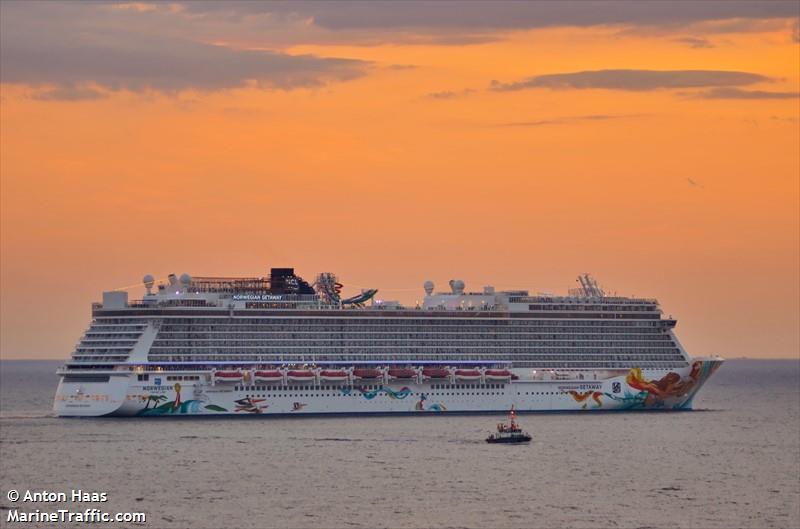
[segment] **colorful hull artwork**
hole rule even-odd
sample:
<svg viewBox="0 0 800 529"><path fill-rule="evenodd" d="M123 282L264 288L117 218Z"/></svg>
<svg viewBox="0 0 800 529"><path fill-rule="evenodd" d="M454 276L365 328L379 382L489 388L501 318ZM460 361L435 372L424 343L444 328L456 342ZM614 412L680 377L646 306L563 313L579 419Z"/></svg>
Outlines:
<svg viewBox="0 0 800 529"><path fill-rule="evenodd" d="M108 415L163 416L188 415L262 415L406 413L439 412L459 413L505 411L512 407L521 412L551 411L676 410L691 409L694 396L721 364L721 359L694 360L687 368L671 370L644 370L637 368L599 373L604 379L556 380L522 379L526 372L519 370L520 379L503 383L498 381L470 382L434 380L383 386L337 386L325 384L288 387L250 383L215 385L204 380L192 383L155 385L135 384L132 380L119 377L110 382L104 396L97 385L67 388L71 401L78 405L82 401L102 402L108 406Z"/></svg>
<svg viewBox="0 0 800 529"><path fill-rule="evenodd" d="M443 404L439 403L427 403L427 395L423 392L420 396L420 400L416 403L415 408L416 411L424 411L443 412L447 410L447 409Z"/></svg>
<svg viewBox="0 0 800 529"><path fill-rule="evenodd" d="M658 380L647 380L643 377L641 369L634 367L626 377L627 386L637 391L626 390L623 395L605 393L606 396L622 404L621 409L650 409L657 408L690 409L694 395L708 378L722 365L719 361L693 361L690 372L686 378L675 372L670 372Z"/></svg>
<svg viewBox="0 0 800 529"><path fill-rule="evenodd" d="M213 404L206 404L199 400L192 399L184 401L181 400L181 384L177 383L172 387L175 394L174 400L159 404L162 400L166 400L168 397L162 394L158 395L147 395L139 398L146 403L146 407L138 411L136 415L143 416L154 415L177 414L194 414L203 413L202 409L212 412L227 412L227 409ZM150 408L151 402L155 404Z"/></svg>
<svg viewBox="0 0 800 529"><path fill-rule="evenodd" d="M355 389L360 392L363 397L368 400L371 400L382 393L393 399L404 399L412 393L411 389L408 387L404 387L396 391L387 387L383 387L373 390L367 390L362 387L356 387ZM347 395L351 394L352 388L347 387L341 389L342 394Z"/></svg>

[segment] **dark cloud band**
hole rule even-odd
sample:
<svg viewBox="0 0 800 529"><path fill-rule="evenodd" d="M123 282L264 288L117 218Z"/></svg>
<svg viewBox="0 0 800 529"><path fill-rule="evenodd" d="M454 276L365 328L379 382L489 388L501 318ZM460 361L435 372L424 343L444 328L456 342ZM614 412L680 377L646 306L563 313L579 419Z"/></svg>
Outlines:
<svg viewBox="0 0 800 529"><path fill-rule="evenodd" d="M471 1L419 1L389 0L378 2L348 1L326 1L257 2L245 0L234 0L227 2L185 2L186 9L196 13L223 12L243 16L256 13L268 13L280 16L296 15L306 17L318 26L335 30L361 29L426 28L519 29L555 26L584 26L626 24L661 25L699 22L711 20L734 19L790 18L799 16L795 2L767 0L758 1L680 0L652 0L645 2L622 0L609 0Z"/></svg>
<svg viewBox="0 0 800 529"><path fill-rule="evenodd" d="M370 62L341 58L325 58L312 55L294 55L272 50L240 49L193 40L162 26L155 30L146 28L147 19L129 18L131 13L115 12L100 4L3 3L0 36L0 73L2 82L52 87L39 98L66 100L90 99L114 90L174 92L189 90L212 91L252 85L268 88L287 89L316 86L354 79L366 74Z"/></svg>
<svg viewBox="0 0 800 529"><path fill-rule="evenodd" d="M516 82L504 83L492 80L491 88L496 91L513 91L538 88L561 89L602 89L636 91L646 91L662 89L676 89L742 86L771 80L767 77L754 73L734 71L700 70L672 70L668 71L625 69L610 69L604 70L549 74L531 77Z"/></svg>

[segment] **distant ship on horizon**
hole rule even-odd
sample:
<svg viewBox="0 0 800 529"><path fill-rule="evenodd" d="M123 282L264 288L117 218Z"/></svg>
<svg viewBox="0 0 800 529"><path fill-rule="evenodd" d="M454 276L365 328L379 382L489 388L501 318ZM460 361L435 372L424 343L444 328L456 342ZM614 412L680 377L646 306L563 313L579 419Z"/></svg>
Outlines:
<svg viewBox="0 0 800 529"><path fill-rule="evenodd" d="M587 273L578 277L579 287L562 296L486 288L470 293L462 280L451 280L446 291L436 291L433 281L424 282L424 303L414 307L375 300L377 289L364 290L356 296L341 298L342 285L332 273L320 273L312 285L297 275L292 268L272 268L269 277L197 277L172 275L158 284L152 276L144 276L145 296L140 300L129 300L126 291L103 292L103 301L92 305L92 321L67 363L58 372L60 379L53 407L59 416L257 415L443 413L504 412L512 407L518 411L665 410L690 409L694 395L723 361L720 357L691 359L674 334L676 319L664 317L656 299L608 296Z"/></svg>

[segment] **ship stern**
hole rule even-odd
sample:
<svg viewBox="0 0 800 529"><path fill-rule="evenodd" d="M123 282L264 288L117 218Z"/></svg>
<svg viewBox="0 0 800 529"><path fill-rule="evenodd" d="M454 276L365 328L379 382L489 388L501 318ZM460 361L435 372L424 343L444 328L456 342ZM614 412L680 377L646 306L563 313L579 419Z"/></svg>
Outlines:
<svg viewBox="0 0 800 529"><path fill-rule="evenodd" d="M53 410L56 415L62 417L94 417L114 414L125 402L129 384L130 373L103 374L71 373L59 371L60 379L54 400Z"/></svg>

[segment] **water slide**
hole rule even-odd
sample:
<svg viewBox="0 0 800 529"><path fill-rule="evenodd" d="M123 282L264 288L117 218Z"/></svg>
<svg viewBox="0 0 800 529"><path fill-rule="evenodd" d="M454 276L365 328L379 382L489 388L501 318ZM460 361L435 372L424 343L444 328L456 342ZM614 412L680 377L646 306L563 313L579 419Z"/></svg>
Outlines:
<svg viewBox="0 0 800 529"><path fill-rule="evenodd" d="M348 298L341 300L342 305L350 304L358 306L362 306L366 302L374 297L378 290L376 289L368 289L358 295Z"/></svg>

